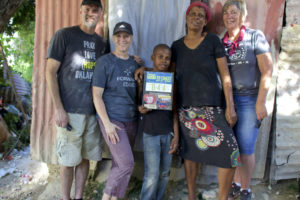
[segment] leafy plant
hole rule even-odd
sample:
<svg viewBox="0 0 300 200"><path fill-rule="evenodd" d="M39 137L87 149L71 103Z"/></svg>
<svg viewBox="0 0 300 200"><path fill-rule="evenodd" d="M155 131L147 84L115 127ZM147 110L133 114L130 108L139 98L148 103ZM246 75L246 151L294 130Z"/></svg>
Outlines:
<svg viewBox="0 0 300 200"><path fill-rule="evenodd" d="M8 113L4 113L3 118L7 125L9 130L17 135L15 136L17 137L10 137L8 141L3 143L5 151L6 152L13 148L18 150L22 149L28 145L30 141L30 124L26 124L24 125L22 124L22 120L19 116L12 113L6 112Z"/></svg>
<svg viewBox="0 0 300 200"><path fill-rule="evenodd" d="M23 4L20 7L11 19L9 24L5 27L4 33L0 34L0 41L3 46L7 58L10 66L13 70L21 74L21 75L26 81L31 82L32 78L33 56L34 40L35 18L35 0L24 0ZM3 59L0 54L0 65L3 66Z"/></svg>
<svg viewBox="0 0 300 200"><path fill-rule="evenodd" d="M8 113L10 112L6 113L5 113L3 118L7 125L9 130L13 131L14 132L18 131L17 130L17 124L19 120L20 117L12 113Z"/></svg>
<svg viewBox="0 0 300 200"><path fill-rule="evenodd" d="M14 34L15 33L22 29L30 26L31 22L34 22L35 18L35 0L24 0L23 2L10 21L10 23L5 27L4 32L9 36L13 36Z"/></svg>

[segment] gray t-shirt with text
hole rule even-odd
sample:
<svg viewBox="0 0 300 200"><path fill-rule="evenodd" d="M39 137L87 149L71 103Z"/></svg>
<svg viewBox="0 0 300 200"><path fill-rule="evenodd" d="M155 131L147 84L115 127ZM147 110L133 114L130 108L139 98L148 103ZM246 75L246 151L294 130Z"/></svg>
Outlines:
<svg viewBox="0 0 300 200"><path fill-rule="evenodd" d="M98 59L96 63L96 67L94 73L92 85L97 87L104 88L103 96L102 96L106 109L109 118L112 119L123 122L128 122L133 121L137 119L137 84L134 78L134 71L138 68L138 64L131 57L126 60L121 59L117 57L114 54L110 53L105 55Z"/></svg>

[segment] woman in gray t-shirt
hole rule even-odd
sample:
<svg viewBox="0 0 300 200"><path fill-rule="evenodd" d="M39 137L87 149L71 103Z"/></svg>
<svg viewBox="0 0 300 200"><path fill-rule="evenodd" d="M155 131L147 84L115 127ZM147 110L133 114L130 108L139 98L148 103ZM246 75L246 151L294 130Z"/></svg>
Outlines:
<svg viewBox="0 0 300 200"><path fill-rule="evenodd" d="M110 150L112 157L112 166L106 184L102 200L124 198L129 180L134 166L134 160L132 150L136 134L137 124L136 125L137 113L136 97L137 85L133 77L133 75L138 66L134 59L129 55L128 51L133 39L133 34L131 25L125 22L121 22L115 25L113 33L113 41L115 45L115 49L113 52L103 56L97 60L94 72L92 85L93 87L93 99L96 110L99 117L98 121L104 138Z"/></svg>
<svg viewBox="0 0 300 200"><path fill-rule="evenodd" d="M222 11L224 23L227 31L223 39L223 43L225 47L230 74L232 79L233 87L234 102L238 120L234 128L241 155L242 166L237 168L232 186L232 189L229 198L235 198L240 195L243 200L251 199L250 183L255 164L255 159L254 155L255 145L261 120L267 116L267 111L265 106L267 93L271 82L272 70L272 59L269 45L264 35L261 31L247 28L243 25L244 20L246 17L246 6L244 0L227 0L224 5Z"/></svg>

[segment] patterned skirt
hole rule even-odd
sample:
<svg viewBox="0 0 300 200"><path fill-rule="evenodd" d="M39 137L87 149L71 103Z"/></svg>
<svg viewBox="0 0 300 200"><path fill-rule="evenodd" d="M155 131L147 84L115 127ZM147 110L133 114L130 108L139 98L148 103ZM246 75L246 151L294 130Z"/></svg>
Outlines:
<svg viewBox="0 0 300 200"><path fill-rule="evenodd" d="M210 107L204 106L202 107L192 107L179 109L179 116L180 124L179 122L180 134L180 156L185 159L200 163L217 166L223 168L229 168L241 166L240 155L237 142L233 132L226 120L224 110L219 107Z"/></svg>

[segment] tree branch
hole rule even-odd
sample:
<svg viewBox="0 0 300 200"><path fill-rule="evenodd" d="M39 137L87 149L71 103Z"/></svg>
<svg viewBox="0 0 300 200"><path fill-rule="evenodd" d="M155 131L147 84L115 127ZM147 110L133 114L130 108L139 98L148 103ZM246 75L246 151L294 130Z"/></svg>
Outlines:
<svg viewBox="0 0 300 200"><path fill-rule="evenodd" d="M10 19L14 14L23 2L25 0L1 0L0 3L0 33L2 33L5 27L8 23Z"/></svg>

